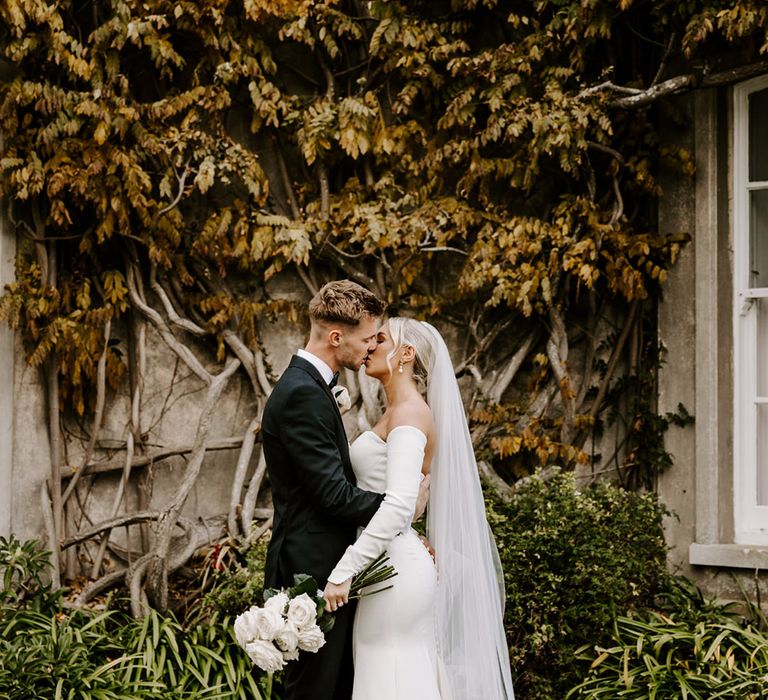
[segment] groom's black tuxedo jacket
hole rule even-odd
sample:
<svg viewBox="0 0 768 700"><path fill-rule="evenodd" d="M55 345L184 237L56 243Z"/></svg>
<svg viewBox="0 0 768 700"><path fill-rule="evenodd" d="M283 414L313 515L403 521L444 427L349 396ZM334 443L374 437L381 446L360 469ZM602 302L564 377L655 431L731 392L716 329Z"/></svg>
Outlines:
<svg viewBox="0 0 768 700"><path fill-rule="evenodd" d="M265 572L265 586L272 587L292 586L294 573L305 573L313 576L322 589L328 576L348 546L355 541L357 527L366 525L378 508L383 496L357 488L349 457L349 445L339 410L330 388L314 366L300 356L294 356L270 395L263 414L262 435L274 506L273 534L268 549Z"/></svg>

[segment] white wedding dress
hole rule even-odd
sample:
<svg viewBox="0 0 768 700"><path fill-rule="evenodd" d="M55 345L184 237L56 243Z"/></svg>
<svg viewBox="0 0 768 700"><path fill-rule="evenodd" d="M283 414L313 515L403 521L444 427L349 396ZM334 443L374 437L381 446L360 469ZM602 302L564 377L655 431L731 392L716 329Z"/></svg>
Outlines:
<svg viewBox="0 0 768 700"><path fill-rule="evenodd" d="M350 455L359 488L386 494L382 505L354 544L350 546L328 579L334 583L341 583L356 573L385 550L398 575L384 585L392 584L392 588L358 600L353 636L354 670L353 700L451 700L447 684L436 650L434 615L434 604L438 581L435 565L430 555L410 525L418 496L426 438L420 430L411 426L399 426L392 430L385 441L372 431L363 432L351 446Z"/></svg>

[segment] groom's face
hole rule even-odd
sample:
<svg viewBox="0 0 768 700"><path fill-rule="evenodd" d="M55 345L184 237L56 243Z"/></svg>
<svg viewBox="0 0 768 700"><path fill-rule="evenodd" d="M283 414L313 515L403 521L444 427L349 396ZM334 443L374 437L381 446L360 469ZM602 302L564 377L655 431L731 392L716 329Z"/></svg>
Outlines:
<svg viewBox="0 0 768 700"><path fill-rule="evenodd" d="M380 319L365 315L357 326L345 327L340 333L338 346L335 351L337 361L340 367L344 367L356 371L361 367L369 355L377 347L377 333L380 323Z"/></svg>

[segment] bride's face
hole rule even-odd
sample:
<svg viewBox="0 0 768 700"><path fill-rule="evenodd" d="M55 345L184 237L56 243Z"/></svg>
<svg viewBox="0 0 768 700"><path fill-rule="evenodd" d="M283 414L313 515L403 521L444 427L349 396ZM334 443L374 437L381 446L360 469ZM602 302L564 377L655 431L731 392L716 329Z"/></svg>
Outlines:
<svg viewBox="0 0 768 700"><path fill-rule="evenodd" d="M387 363L387 357L394 348L394 343L389 330L389 324L385 323L378 331L376 339L376 348L369 354L367 359L364 364L366 375L384 382L387 381L390 375L390 368ZM393 368L397 366L398 359L396 355L390 361Z"/></svg>

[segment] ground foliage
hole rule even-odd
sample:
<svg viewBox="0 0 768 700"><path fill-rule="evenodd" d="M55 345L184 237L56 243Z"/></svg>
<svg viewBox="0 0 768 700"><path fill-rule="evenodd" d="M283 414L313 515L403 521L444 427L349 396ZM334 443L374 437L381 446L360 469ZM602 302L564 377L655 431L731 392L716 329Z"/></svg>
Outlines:
<svg viewBox="0 0 768 700"><path fill-rule="evenodd" d="M0 694L1 700L118 700L122 698L170 700L212 699L227 700L260 700L269 696L270 680L253 672L250 662L236 643L232 625L233 619L215 612L205 619L188 620L184 625L174 617L152 611L142 620L133 620L122 610L118 600L111 600L109 610L72 610L62 606L62 596L50 588L50 560L36 542L0 539L0 571L4 576L4 587L0 594Z"/></svg>
<svg viewBox="0 0 768 700"><path fill-rule="evenodd" d="M667 591L666 552L662 523L664 511L650 494L641 495L604 483L579 491L572 474L562 473L545 482L539 475L527 479L510 503L496 502L489 507L489 520L494 531L505 576L505 620L516 692L520 697L540 700L561 699L585 677L588 666L576 660L576 652L585 645L608 644L615 615L652 607L655 596Z"/></svg>
<svg viewBox="0 0 768 700"><path fill-rule="evenodd" d="M616 617L610 639L606 645L588 645L578 651L579 658L591 662L587 678L570 692L567 697L596 700L615 697L665 700L679 698L739 698L745 700L757 700L764 697L768 672L768 621L759 606L750 603L746 597L746 615L744 605L706 600L695 586L683 579L672 579L672 585L654 609Z"/></svg>
<svg viewBox="0 0 768 700"><path fill-rule="evenodd" d="M634 459L653 405L620 397L618 387L647 387L658 360L641 319L654 315L654 301L686 238L685 231L658 231L655 213L661 171L692 175L692 153L662 141L659 125L686 118L667 98L677 92L738 79L724 70L760 59L766 48L766 9L754 0L578 0L411 2L94 0L88 3L11 0L0 5L0 191L20 241L16 278L0 301L0 315L21 331L30 362L47 372L50 406L92 420L86 458L96 441L104 405L128 381L133 399L126 460L146 446L141 414L147 325L209 389L188 476L192 485L204 454L211 409L239 362L261 398L274 380L262 343L272 318L300 319L302 305L275 293L277 279L298 275L310 294L326 279L349 276L387 297L394 311L406 309L460 330L456 371L466 378L477 444L492 467L486 475L510 481L552 461L571 467L613 460L621 480L636 485L669 461L666 453L652 463ZM186 485L159 521L164 532L148 570L163 564L152 588L163 608L170 533L189 490ZM597 455L586 443L604 428L609 406L623 411L616 455ZM63 539L63 501L53 473L53 545ZM53 469L62 468L58 419L50 420ZM204 364L190 348L191 337L211 348ZM619 385L621 372L642 378ZM230 362L218 376L208 368ZM356 407L370 411L359 394Z"/></svg>

